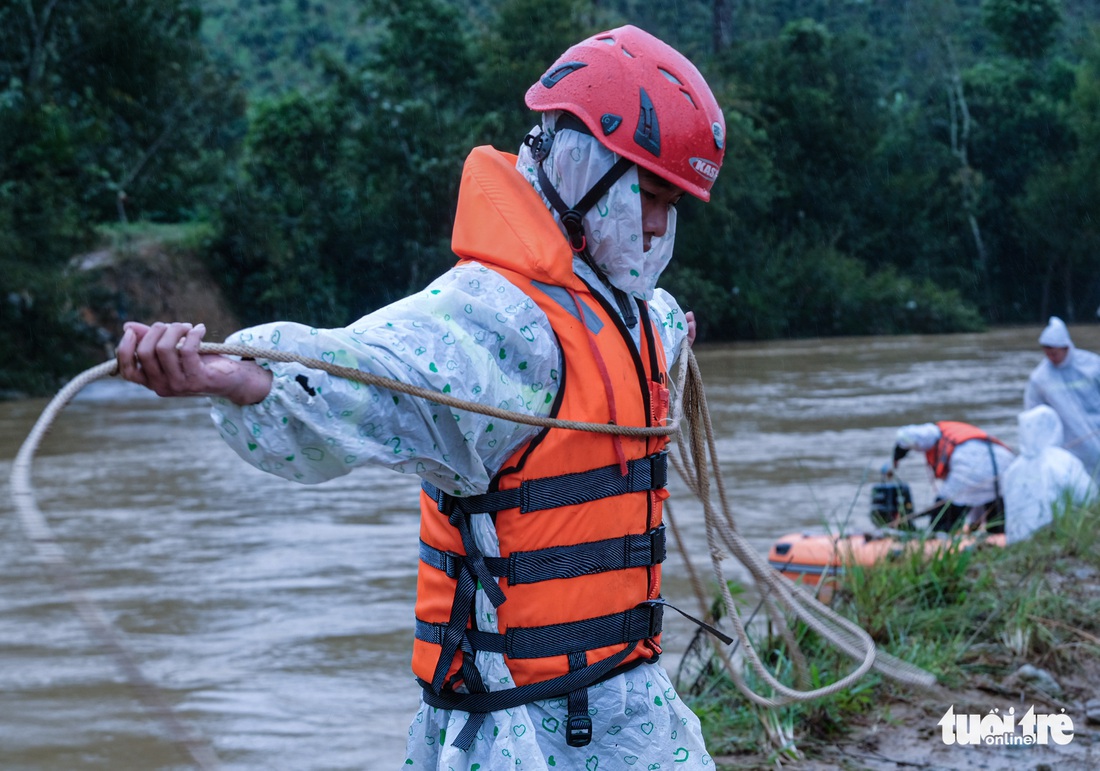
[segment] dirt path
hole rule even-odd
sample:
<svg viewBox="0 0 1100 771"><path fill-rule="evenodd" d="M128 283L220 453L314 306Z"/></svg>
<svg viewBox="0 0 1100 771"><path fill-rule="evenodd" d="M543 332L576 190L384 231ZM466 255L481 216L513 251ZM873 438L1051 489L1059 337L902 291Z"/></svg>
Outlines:
<svg viewBox="0 0 1100 771"><path fill-rule="evenodd" d="M808 759L778 765L763 756L732 756L717 758L718 768L723 770L781 768L796 771L906 771L910 769L1010 771L1097 771L1100 767L1100 725L1086 722L1083 703L1100 693L1095 671L1081 673L1076 682L1063 684L1067 694L1074 694L1069 702L1048 701L1028 695L1008 694L996 686L953 693L945 690L887 704L861 719L844 738L833 744L803 745ZM945 743L940 722L951 706L955 715L988 715L993 709L1004 715L1014 708L1017 722L1032 706L1035 714L1057 715L1064 708L1073 721L1073 736L1067 745L1059 746L1052 741L1045 745L984 744L975 746ZM1018 726L1015 735L1022 736Z"/></svg>

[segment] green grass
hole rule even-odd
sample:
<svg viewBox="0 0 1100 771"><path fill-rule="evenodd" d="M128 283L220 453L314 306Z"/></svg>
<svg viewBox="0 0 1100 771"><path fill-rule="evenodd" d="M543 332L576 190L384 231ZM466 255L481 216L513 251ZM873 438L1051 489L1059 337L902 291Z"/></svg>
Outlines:
<svg viewBox="0 0 1100 771"><path fill-rule="evenodd" d="M1084 508L1062 506L1052 525L1036 533L1030 540L1004 548L985 546L974 549L945 548L926 558L917 551L871 568L847 568L832 604L835 609L867 630L881 650L925 668L947 688L960 689L979 679L1001 679L1026 662L1059 675L1080 671L1082 660L1100 655L1100 510L1099 504ZM752 705L738 690L717 660L694 649L690 678L679 677L684 697L700 717L712 756L754 754L764 765L811 750L815 743L837 739L860 717L882 717L892 698L904 698L905 688L872 672L854 687L831 696L769 710ZM810 663L810 686L817 687L834 681L853 667L852 662L797 622L792 626L800 648ZM790 654L778 636L760 627L754 629L754 645L778 679L793 686L796 682ZM744 678L756 691L767 693L747 667Z"/></svg>

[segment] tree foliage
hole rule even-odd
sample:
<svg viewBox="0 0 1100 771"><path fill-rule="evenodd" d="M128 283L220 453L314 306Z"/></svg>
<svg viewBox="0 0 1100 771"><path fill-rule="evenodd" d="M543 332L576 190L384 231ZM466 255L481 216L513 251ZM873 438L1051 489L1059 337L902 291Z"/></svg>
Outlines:
<svg viewBox="0 0 1100 771"><path fill-rule="evenodd" d="M16 362L0 376L0 388L28 388L26 372L36 360L47 379L73 369L73 344L90 332L79 321L82 292L80 278L66 271L71 256L90 245L97 222L130 217L173 219L193 215L214 190L224 185L243 111L243 97L211 62L198 35L200 14L191 0L102 0L93 4L76 0L0 1L0 226L0 320L20 333L6 336L0 346L0 359Z"/></svg>
<svg viewBox="0 0 1100 771"><path fill-rule="evenodd" d="M1029 59L1036 59L1044 55L1055 41L1058 26L1062 19L1059 0L984 0L982 7L985 24L996 36L1003 49L1012 56Z"/></svg>
<svg viewBox="0 0 1100 771"><path fill-rule="evenodd" d="M377 1L370 8L384 19L381 43L363 68L329 62L330 87L314 95L294 94L260 103L255 110L239 180L223 206L225 239L217 250L217 265L229 279L243 319L254 321L290 315L315 324L343 324L369 309L402 297L445 270L453 260L448 241L462 159L467 146L466 122L475 105L464 80L475 70L473 55L453 7L433 0Z"/></svg>
<svg viewBox="0 0 1100 771"><path fill-rule="evenodd" d="M537 117L522 104L525 90L566 47L593 32L629 21L649 30L687 54L703 71L727 114L727 157L709 205L688 199L680 207L677 256L662 282L699 315L701 335L712 340L823 334L934 332L975 329L985 322L1036 322L1051 313L1088 318L1100 302L1100 58L1099 7L1082 0L913 0L904 4L782 0L770 3L692 0L670 5L624 0L561 0L552 10L532 0L369 0L323 3L312 0L0 0L0 320L50 340L80 334L81 289L66 270L72 255L88 247L93 226L109 219L212 220L217 236L208 255L246 322L284 316L316 324L341 324L418 288L453 262L448 241L463 158L471 147L487 143L513 153ZM7 342L10 357L33 360L31 342Z"/></svg>

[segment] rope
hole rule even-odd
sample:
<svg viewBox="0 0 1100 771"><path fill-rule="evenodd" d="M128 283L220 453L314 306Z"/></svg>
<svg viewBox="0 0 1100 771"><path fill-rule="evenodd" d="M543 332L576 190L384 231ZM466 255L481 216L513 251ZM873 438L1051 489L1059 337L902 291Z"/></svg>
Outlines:
<svg viewBox="0 0 1100 771"><path fill-rule="evenodd" d="M877 650L874 642L865 630L820 602L801 585L791 581L772 568L764 557L738 532L732 517L719 466L713 430L697 360L686 346L682 349L682 362L678 383L679 397L689 429L687 437L679 436L680 461L673 466L703 505L711 560L726 609L744 654L753 670L777 696L766 696L753 690L737 667L726 665L736 686L748 699L761 706L770 708L831 695L852 685L872 668L890 678L906 684L929 687L935 683L934 677L920 668ZM857 667L839 680L816 689L798 690L781 683L767 670L753 646L730 593L721 564L726 555L724 549L738 559L750 572L768 603L777 602L849 657L859 662ZM721 506L716 508L711 498L711 470ZM797 666L800 655L792 637L786 637ZM714 642L721 659L729 661Z"/></svg>
<svg viewBox="0 0 1100 771"><path fill-rule="evenodd" d="M676 438L681 458L672 457L674 468L703 505L709 553L727 613L735 629L739 646L754 671L775 695L769 696L754 692L715 637L711 641L739 690L754 703L768 708L830 695L851 686L871 669L900 682L926 687L935 684L934 676L917 667L879 651L866 631L818 601L812 593L781 575L739 534L732 517L719 467L713 431L697 361L687 342L681 347L677 397L665 426L640 427L566 421L499 409L359 370L294 354L239 345L201 343L200 352L298 364L346 379L424 399L454 408L533 426L637 437L667 436ZM37 507L31 482L31 467L35 452L59 413L79 391L95 380L118 374L117 362L111 359L76 376L48 404L21 447L13 463L11 478L12 499L24 530L38 556L67 595L90 634L112 652L116 664L148 710L159 719L174 742L185 750L199 769L216 769L219 763L210 743L195 735L180 721L154 685L147 679L95 601L79 588L75 573L53 531ZM760 587L770 615L779 620L783 607L859 664L851 672L831 684L811 690L797 690L778 681L760 660L733 601L721 564L727 551L745 566ZM784 636L802 682L805 662L786 623ZM707 614L699 580L685 555L692 581ZM712 485L717 492L720 505L716 507L711 496ZM679 533L669 521L682 552ZM686 418L687 432L680 424Z"/></svg>
<svg viewBox="0 0 1100 771"><path fill-rule="evenodd" d="M31 541L38 558L69 599L89 634L110 653L123 677L128 682L147 711L159 720L173 743L185 751L196 767L205 771L219 768L219 761L210 743L192 732L177 716L159 689L146 678L134 657L124 644L119 634L97 604L80 586L76 571L66 557L63 548L37 506L31 482L31 466L34 454L61 410L89 383L117 372L116 362L109 361L85 371L68 383L48 404L23 443L13 463L10 479L10 487L14 506L27 538Z"/></svg>
<svg viewBox="0 0 1100 771"><path fill-rule="evenodd" d="M200 353L223 354L288 363L297 363L312 369L322 370L337 377L402 393L461 410L483 414L488 416L534 426L626 436L645 437L674 436L678 430L674 421L665 426L643 427L622 427L612 423L602 424L562 420L537 416L503 409L464 400L430 389L417 386L364 371L290 353L239 345L202 343L199 348Z"/></svg>

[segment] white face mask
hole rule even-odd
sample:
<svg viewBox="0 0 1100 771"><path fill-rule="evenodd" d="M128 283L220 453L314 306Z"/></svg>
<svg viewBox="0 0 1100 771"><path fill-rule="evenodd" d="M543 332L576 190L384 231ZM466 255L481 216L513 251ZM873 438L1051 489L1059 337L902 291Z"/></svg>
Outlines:
<svg viewBox="0 0 1100 771"><path fill-rule="evenodd" d="M609 188L607 193L585 214L583 219L589 252L595 265L603 272L611 284L622 291L646 301L651 300L659 277L672 258L676 224L675 208L669 209L667 229L663 236L652 238L650 251L644 251L643 240L641 200L637 166L633 166ZM593 137L577 131L565 130L555 135L549 156L543 162L545 173L567 206L575 205L619 159L618 155L606 148ZM516 168L546 200L538 180L538 165L527 146L522 144ZM544 129L551 130L557 113L544 113ZM561 225L559 215L547 201L547 207ZM537 126L531 133L539 133Z"/></svg>

